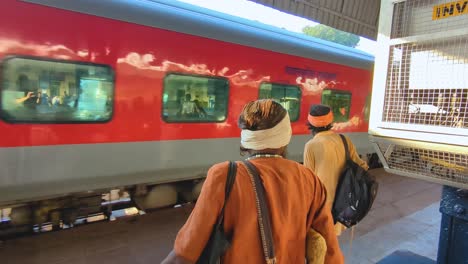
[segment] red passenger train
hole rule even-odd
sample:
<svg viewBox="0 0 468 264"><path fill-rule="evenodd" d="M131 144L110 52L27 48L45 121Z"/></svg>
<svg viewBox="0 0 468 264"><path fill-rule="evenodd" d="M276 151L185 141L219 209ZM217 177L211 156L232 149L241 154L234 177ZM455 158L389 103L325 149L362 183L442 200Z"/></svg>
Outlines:
<svg viewBox="0 0 468 264"><path fill-rule="evenodd" d="M289 112L292 122L293 138L289 147L289 157L301 162L304 143L311 137L305 124L310 103L322 103L332 105L335 115L335 130L347 134L356 144L361 155L373 152L367 136L373 57L361 51L242 19L173 1L104 1L84 0L64 1L42 0L5 0L0 2L0 58L1 62L0 103L0 208L14 207L11 216L13 223L28 224L62 220L71 224L76 217L100 210L103 197L108 200L110 196L101 196L111 190L121 190L111 196L115 199L126 193L142 208L151 208L173 204L182 197L188 200L194 199L208 167L216 162L239 159L239 143L240 131L237 126L238 115L246 102L260 98L272 98L281 102Z"/></svg>

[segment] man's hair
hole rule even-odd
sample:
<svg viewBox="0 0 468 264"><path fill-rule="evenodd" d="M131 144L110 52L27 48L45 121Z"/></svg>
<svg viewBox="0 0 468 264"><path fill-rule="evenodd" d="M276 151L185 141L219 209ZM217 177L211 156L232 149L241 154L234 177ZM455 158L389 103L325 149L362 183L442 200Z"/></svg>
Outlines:
<svg viewBox="0 0 468 264"><path fill-rule="evenodd" d="M262 99L247 103L244 107L239 117L238 121L238 125L240 129L247 129L252 131L263 130L271 128L277 125L286 115L287 111L282 105L275 101L270 99Z"/></svg>
<svg viewBox="0 0 468 264"><path fill-rule="evenodd" d="M274 127L283 120L287 113L287 111L282 105L275 101L271 99L261 99L254 101L250 102L245 105L239 117L238 121L238 125L240 129L245 129L253 131L269 129ZM241 155L250 150L240 146Z"/></svg>
<svg viewBox="0 0 468 264"><path fill-rule="evenodd" d="M307 123L308 129L312 131L313 132L317 133L330 130L333 126L334 125L330 124L324 127L316 127L312 125L308 122Z"/></svg>

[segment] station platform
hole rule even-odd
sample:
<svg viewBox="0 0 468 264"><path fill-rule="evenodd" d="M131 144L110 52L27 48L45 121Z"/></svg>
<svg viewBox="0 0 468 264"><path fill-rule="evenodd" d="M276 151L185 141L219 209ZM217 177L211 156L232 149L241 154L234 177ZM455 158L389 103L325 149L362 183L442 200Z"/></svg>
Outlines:
<svg viewBox="0 0 468 264"><path fill-rule="evenodd" d="M345 255L346 263L367 264L373 263L384 264L397 263L401 264L410 263L412 264L419 263L414 261L408 262L402 262L402 259L419 259L426 261L421 263L435 263L437 255L439 237L440 223L439 203L435 202L426 208L377 228L363 235L357 237L350 243L350 232L346 232L346 237L340 238L340 243L342 250Z"/></svg>
<svg viewBox="0 0 468 264"><path fill-rule="evenodd" d="M410 178L398 176L386 173L383 169L377 169L372 172L377 178L380 184L377 198L372 209L363 221L354 228L354 236L351 242L352 229L348 229L338 238L347 263L351 264L390 263L383 260L392 253L408 251L431 260L436 260L437 255L441 217L439 210L442 186L437 184ZM391 262L404 264L403 262Z"/></svg>
<svg viewBox="0 0 468 264"><path fill-rule="evenodd" d="M96 264L108 263L117 264L130 263L139 264L160 263L172 248L175 236L191 212L193 205L187 205L177 208L165 209L143 215L121 218L111 222L99 222L56 232L51 232L4 241L0 245L0 264ZM376 169L372 171L380 183L378 195L372 210L366 218L354 228L354 237L350 245L351 229L345 231L339 239L347 264L362 264L375 263L384 264L385 257L398 250L407 250L432 260L436 259L441 215L438 210L442 186L424 181L388 174L382 169Z"/></svg>

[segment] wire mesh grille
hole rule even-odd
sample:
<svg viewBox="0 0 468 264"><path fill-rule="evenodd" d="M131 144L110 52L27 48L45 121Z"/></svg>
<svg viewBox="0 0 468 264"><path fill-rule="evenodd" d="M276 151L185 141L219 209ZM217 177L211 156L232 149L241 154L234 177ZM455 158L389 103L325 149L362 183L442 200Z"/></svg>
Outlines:
<svg viewBox="0 0 468 264"><path fill-rule="evenodd" d="M378 145L383 154L384 153L389 168L405 172L414 173L434 179L446 180L468 186L468 155L443 151L436 151L428 149L415 148L379 142Z"/></svg>
<svg viewBox="0 0 468 264"><path fill-rule="evenodd" d="M394 4L394 9L392 25L391 38L400 38L409 36L413 36L425 34L431 34L461 28L466 28L468 24L467 13L468 15L468 4L466 1L428 0L410 0Z"/></svg>
<svg viewBox="0 0 468 264"><path fill-rule="evenodd" d="M391 46L389 63L384 102L383 121L410 124L418 124L434 126L464 128L468 128L468 36L460 36L438 42L408 43Z"/></svg>
<svg viewBox="0 0 468 264"><path fill-rule="evenodd" d="M453 148L449 145L441 145L442 139L436 140L431 144L435 149L415 141L415 135L424 134L425 138L431 138L428 133L439 136L443 134L453 142L460 137L468 134L468 1L426 0L406 0L394 4L390 43L382 116L382 122L379 126L391 129L381 132L391 131L391 137L406 140L390 142L376 135L376 142L389 168L403 175L423 178L430 181L468 188L468 154L466 142L457 142Z"/></svg>

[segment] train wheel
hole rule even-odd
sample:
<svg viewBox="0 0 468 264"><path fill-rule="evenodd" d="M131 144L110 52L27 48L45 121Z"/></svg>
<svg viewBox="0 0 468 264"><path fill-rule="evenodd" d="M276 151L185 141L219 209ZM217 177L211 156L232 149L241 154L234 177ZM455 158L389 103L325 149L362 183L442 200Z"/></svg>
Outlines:
<svg viewBox="0 0 468 264"><path fill-rule="evenodd" d="M32 224L32 211L30 207L28 206L22 206L18 207L13 207L9 216L11 223L15 226L20 226Z"/></svg>
<svg viewBox="0 0 468 264"><path fill-rule="evenodd" d="M177 192L176 187L170 184L164 184L162 185L157 185L152 188L146 195L142 196L138 196L134 197L134 201L139 208L143 210L149 209L153 209L175 205L177 202Z"/></svg>
<svg viewBox="0 0 468 264"><path fill-rule="evenodd" d="M180 186L179 184L179 194L181 198L183 198L179 201L183 203L190 202L188 203L193 202L197 200L199 195L200 195L201 190L204 180L200 181L191 182L187 184Z"/></svg>

